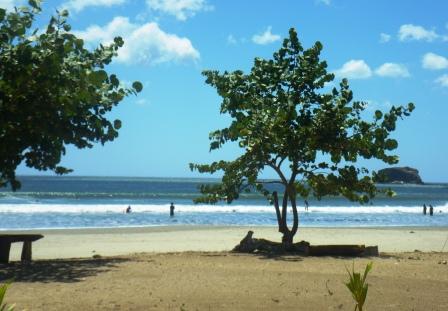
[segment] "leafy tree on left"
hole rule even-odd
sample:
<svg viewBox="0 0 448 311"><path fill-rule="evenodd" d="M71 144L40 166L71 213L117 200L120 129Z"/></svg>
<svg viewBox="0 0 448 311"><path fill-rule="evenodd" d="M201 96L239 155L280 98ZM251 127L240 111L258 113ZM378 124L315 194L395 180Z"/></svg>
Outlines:
<svg viewBox="0 0 448 311"><path fill-rule="evenodd" d="M103 68L110 62L124 42L119 36L108 46L101 45L93 50L85 49L83 40L70 33L71 27L67 22L68 12L64 10L51 18L45 31L31 30L35 16L41 11L40 0L30 0L28 7L17 8L11 13L0 7L0 187L10 185L13 190L20 188L20 182L16 179L15 172L18 165L23 162L28 166L40 170L51 170L58 174L65 174L72 170L58 165L66 150L66 146L71 144L79 148L91 148L94 143L105 143L118 137L118 130L121 126L120 120L109 121L105 115L122 101L126 96L139 93L142 89L141 82L134 82L130 88L122 85L116 75L107 73Z"/></svg>

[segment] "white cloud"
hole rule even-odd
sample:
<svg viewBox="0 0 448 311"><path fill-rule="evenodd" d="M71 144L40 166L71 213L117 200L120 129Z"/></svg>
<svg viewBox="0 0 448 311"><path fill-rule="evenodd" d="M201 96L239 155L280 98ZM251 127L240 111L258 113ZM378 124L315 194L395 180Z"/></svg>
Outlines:
<svg viewBox="0 0 448 311"><path fill-rule="evenodd" d="M408 77L411 75L410 74L406 66L401 64L393 63L384 63L379 67L375 70L375 74L382 77Z"/></svg>
<svg viewBox="0 0 448 311"><path fill-rule="evenodd" d="M198 51L194 48L190 40L187 38L167 33L160 29L157 23L152 22L140 25L131 23L128 18L119 16L114 18L110 23L103 27L96 25L90 26L84 31L77 31L75 34L89 43L96 44L100 42L104 44L112 42L114 37L121 36L125 42L123 47L118 50L118 55L115 61L128 64L134 64L138 63L145 64L152 64L175 61L195 60L199 59L200 55Z"/></svg>
<svg viewBox="0 0 448 311"><path fill-rule="evenodd" d="M368 65L366 64L364 60L351 60L347 62L341 67L341 68L335 71L335 74L340 77L344 78L355 79L363 79L368 78L372 76L372 71Z"/></svg>
<svg viewBox="0 0 448 311"><path fill-rule="evenodd" d="M231 34L229 34L227 38L227 43L230 45L236 45L237 43L237 41L235 37Z"/></svg>
<svg viewBox="0 0 448 311"><path fill-rule="evenodd" d="M275 34L272 34L271 30L272 28L270 25L265 32L261 34L254 35L252 38L252 41L257 44L264 45L272 43L276 41L280 40L280 36Z"/></svg>
<svg viewBox="0 0 448 311"><path fill-rule="evenodd" d="M0 0L0 8L3 8L7 10L8 11L12 11L16 5L17 6L22 5L24 1L22 0Z"/></svg>
<svg viewBox="0 0 448 311"><path fill-rule="evenodd" d="M137 105L140 106L147 106L149 105L149 101L147 99L141 98L142 99L138 99L136 102Z"/></svg>
<svg viewBox="0 0 448 311"><path fill-rule="evenodd" d="M422 63L422 67L426 69L434 70L438 70L448 68L448 59L442 56L432 53L427 53L423 56Z"/></svg>
<svg viewBox="0 0 448 311"><path fill-rule="evenodd" d="M135 21L143 23L144 22L148 19L148 12L146 11L142 11L144 12L139 12L135 17Z"/></svg>
<svg viewBox="0 0 448 311"><path fill-rule="evenodd" d="M435 80L436 83L443 87L448 87L448 74L445 74L441 76Z"/></svg>
<svg viewBox="0 0 448 311"><path fill-rule="evenodd" d="M316 3L320 4L321 3L326 5L330 5L331 4L331 0L316 0Z"/></svg>
<svg viewBox="0 0 448 311"><path fill-rule="evenodd" d="M212 10L213 8L212 6L207 4L206 0L146 0L147 5L150 9L163 12L164 13L175 16L179 20L185 21L188 18L193 16L197 13L195 12Z"/></svg>
<svg viewBox="0 0 448 311"><path fill-rule="evenodd" d="M14 1L12 0L0 0L0 8L3 8L7 10L12 10L14 7Z"/></svg>
<svg viewBox="0 0 448 311"><path fill-rule="evenodd" d="M381 111L388 110L392 107L392 103L389 100L381 101L372 100L368 99L370 100L366 100L363 102L367 103L366 108L368 111L383 110Z"/></svg>
<svg viewBox="0 0 448 311"><path fill-rule="evenodd" d="M71 0L64 2L61 7L70 11L80 12L81 11L87 7L97 6L98 7L109 7L126 3L129 0Z"/></svg>
<svg viewBox="0 0 448 311"><path fill-rule="evenodd" d="M372 77L374 74L380 77L410 77L410 74L406 66L401 64L395 63L385 63L380 66L373 71L367 63L363 60L351 60L347 62L341 67L333 72L340 78L359 79L366 79Z"/></svg>
<svg viewBox="0 0 448 311"><path fill-rule="evenodd" d="M430 42L440 37L439 36L434 30L428 30L421 26L410 24L405 24L400 27L398 35L400 41L423 40Z"/></svg>
<svg viewBox="0 0 448 311"><path fill-rule="evenodd" d="M385 33L381 33L380 36L380 43L386 43L390 41L391 37L391 35Z"/></svg>

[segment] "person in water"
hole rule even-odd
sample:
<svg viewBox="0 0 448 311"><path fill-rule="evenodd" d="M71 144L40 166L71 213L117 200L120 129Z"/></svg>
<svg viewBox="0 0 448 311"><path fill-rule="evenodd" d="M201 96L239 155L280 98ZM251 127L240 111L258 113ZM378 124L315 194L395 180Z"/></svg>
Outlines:
<svg viewBox="0 0 448 311"><path fill-rule="evenodd" d="M308 211L309 205L308 201L306 200L304 201L305 207L305 211Z"/></svg>
<svg viewBox="0 0 448 311"><path fill-rule="evenodd" d="M173 217L174 215L174 211L175 207L173 203L174 202L171 202L170 209L170 217Z"/></svg>
<svg viewBox="0 0 448 311"><path fill-rule="evenodd" d="M429 205L430 209L429 207L429 212L430 216L434 216L433 215L434 210L432 205Z"/></svg>
<svg viewBox="0 0 448 311"><path fill-rule="evenodd" d="M127 213L125 214L131 213L132 210L130 206L127 207L125 212Z"/></svg>
<svg viewBox="0 0 448 311"><path fill-rule="evenodd" d="M426 204L423 204L423 215L426 215L427 213L427 209Z"/></svg>

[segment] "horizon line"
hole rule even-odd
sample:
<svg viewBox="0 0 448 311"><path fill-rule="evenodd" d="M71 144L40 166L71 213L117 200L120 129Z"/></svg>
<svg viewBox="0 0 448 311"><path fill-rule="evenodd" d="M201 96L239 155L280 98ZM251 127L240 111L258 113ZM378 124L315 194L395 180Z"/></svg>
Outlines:
<svg viewBox="0 0 448 311"><path fill-rule="evenodd" d="M185 177L168 176L170 177L164 176L135 176L113 175L67 175L37 175L32 174L30 175L17 175L18 178L23 177L47 177L60 178L60 177L64 178L68 177L69 178L73 177L74 178L136 178L143 179L147 178L162 179L199 179L197 180L204 179L214 179L218 180L222 178L220 177ZM448 184L448 181L424 181L422 185L429 184ZM268 181L273 180L281 180L276 178L263 178L259 179ZM388 183L394 185L413 185L413 183L406 183L400 184ZM388 184L387 182L383 184Z"/></svg>

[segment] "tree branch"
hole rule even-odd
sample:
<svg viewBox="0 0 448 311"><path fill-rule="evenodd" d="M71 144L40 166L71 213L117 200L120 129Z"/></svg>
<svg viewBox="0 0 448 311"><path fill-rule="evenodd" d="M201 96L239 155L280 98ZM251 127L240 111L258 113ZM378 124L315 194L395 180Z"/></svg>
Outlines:
<svg viewBox="0 0 448 311"><path fill-rule="evenodd" d="M268 165L276 171L280 178L283 183L283 184L287 185L288 183L287 179L286 178L279 168L275 165L272 163L268 163Z"/></svg>
<svg viewBox="0 0 448 311"><path fill-rule="evenodd" d="M282 157L284 158L281 158L280 162L278 164L278 168L280 168L283 162L286 158L287 157Z"/></svg>

